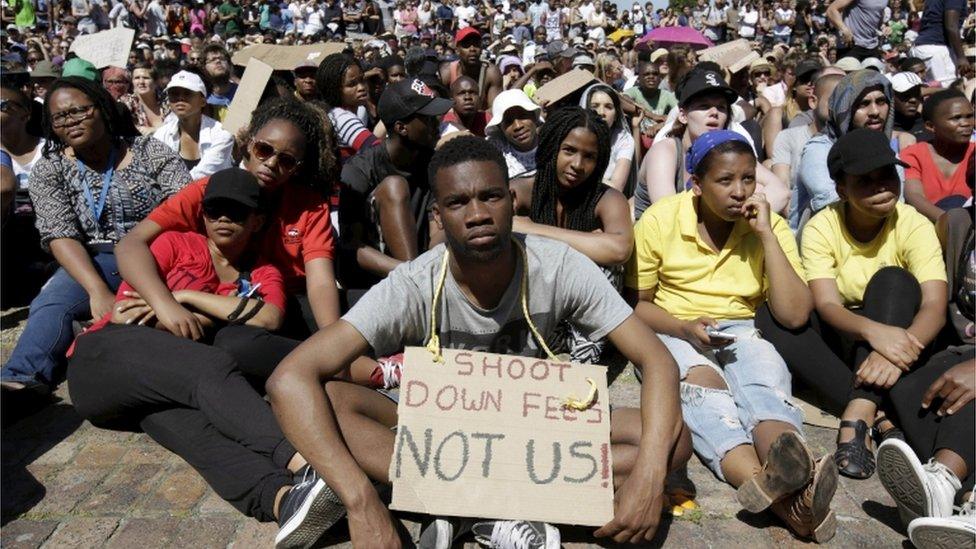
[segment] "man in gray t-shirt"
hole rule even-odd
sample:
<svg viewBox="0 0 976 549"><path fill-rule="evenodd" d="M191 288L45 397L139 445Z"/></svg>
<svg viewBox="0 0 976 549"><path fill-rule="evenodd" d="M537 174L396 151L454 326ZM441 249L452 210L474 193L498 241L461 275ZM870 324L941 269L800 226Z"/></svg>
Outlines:
<svg viewBox="0 0 976 549"><path fill-rule="evenodd" d="M393 448L397 406L383 394L339 380L354 360L371 352L375 356L395 352L409 345L423 345L429 338L431 305L438 287L437 330L441 346L537 357L541 346L532 334L522 309L523 273L527 274L527 310L541 338L551 340L557 323L566 319L592 340L606 336L643 374L640 410L615 409L610 420L613 451L637 457L614 460L614 478L625 479L616 489L614 519L594 533L623 543L651 541L661 515L665 475L685 465L690 456L690 440L680 415L676 364L656 335L637 318L591 260L564 244L539 237L512 235L513 201L507 182L505 161L494 146L475 136L462 136L445 143L431 160L429 172L435 198L433 221L444 231L446 243L401 266L371 290L341 320L315 334L280 363L267 385L274 411L288 439L320 476L293 519L284 520L278 543L311 538L332 524L324 515L331 509L322 500L334 492L346 506L352 545L398 546L399 540L393 521L369 479L388 485L388 471ZM502 548L531 527L536 548L558 543L558 529L538 523L488 521L474 524L475 534ZM449 521L441 520L423 532L421 546L451 546L456 534Z"/></svg>

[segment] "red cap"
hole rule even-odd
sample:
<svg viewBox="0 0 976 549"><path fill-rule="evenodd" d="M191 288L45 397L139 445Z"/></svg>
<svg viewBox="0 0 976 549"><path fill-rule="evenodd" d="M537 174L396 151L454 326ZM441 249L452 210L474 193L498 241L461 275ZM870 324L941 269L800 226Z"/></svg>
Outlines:
<svg viewBox="0 0 976 549"><path fill-rule="evenodd" d="M470 26L456 32L454 41L455 45L459 44L461 42L466 38L471 35L475 35L481 38L481 33L475 28Z"/></svg>

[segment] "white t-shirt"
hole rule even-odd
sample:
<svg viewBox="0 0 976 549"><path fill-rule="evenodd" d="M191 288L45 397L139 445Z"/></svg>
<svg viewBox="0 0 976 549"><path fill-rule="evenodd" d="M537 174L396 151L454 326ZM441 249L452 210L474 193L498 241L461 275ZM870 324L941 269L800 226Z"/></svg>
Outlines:
<svg viewBox="0 0 976 549"><path fill-rule="evenodd" d="M756 25L758 24L759 16L759 12L754 9L750 11L746 11L744 7L740 11L740 19L739 36L743 38L754 38L756 31Z"/></svg>
<svg viewBox="0 0 976 549"><path fill-rule="evenodd" d="M470 26L470 21L475 18L476 10L473 6L463 6L454 8L454 13L458 23L458 29L466 28Z"/></svg>
<svg viewBox="0 0 976 549"><path fill-rule="evenodd" d="M619 129L614 132L609 162L602 179L604 183L609 183L616 168L617 162L621 160L633 160L635 152L635 142L630 132L622 129Z"/></svg>
<svg viewBox="0 0 976 549"><path fill-rule="evenodd" d="M781 25L777 23L774 27L774 35L781 37L785 37L790 35L792 31L791 25ZM794 17L794 11L791 9L785 9L779 8L775 10L775 17L778 19L788 19Z"/></svg>

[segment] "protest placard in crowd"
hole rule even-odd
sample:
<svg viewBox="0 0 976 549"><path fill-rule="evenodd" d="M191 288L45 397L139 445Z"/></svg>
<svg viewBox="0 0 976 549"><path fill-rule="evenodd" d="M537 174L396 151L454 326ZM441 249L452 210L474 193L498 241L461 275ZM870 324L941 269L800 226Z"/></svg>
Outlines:
<svg viewBox="0 0 976 549"><path fill-rule="evenodd" d="M72 44L70 51L74 52L77 56L90 62L97 68L101 69L109 66L120 67L126 67L129 54L135 34L135 30L120 27L87 35L79 35Z"/></svg>
<svg viewBox="0 0 976 549"><path fill-rule="evenodd" d="M269 65L275 70L292 70L301 63L308 61L318 64L330 54L342 52L346 47L345 43L329 42L302 46L290 46L267 44L255 44L244 48L234 54L231 61L237 66L247 66L250 58L257 58Z"/></svg>
<svg viewBox="0 0 976 549"><path fill-rule="evenodd" d="M546 521L556 523L601 526L613 517L612 468L609 443L610 423L605 367L470 351L443 349L444 364L435 363L427 349L412 347L406 349L398 408L399 421L390 475L393 485L392 508L439 515ZM596 400L586 410L578 411L563 407L564 399L588 395L591 379L596 386Z"/></svg>
<svg viewBox="0 0 976 549"><path fill-rule="evenodd" d="M258 105L266 85L273 72L273 68L256 57L249 60L239 86L239 90L235 95L223 123L223 128L230 132L235 133L250 122L251 116Z"/></svg>

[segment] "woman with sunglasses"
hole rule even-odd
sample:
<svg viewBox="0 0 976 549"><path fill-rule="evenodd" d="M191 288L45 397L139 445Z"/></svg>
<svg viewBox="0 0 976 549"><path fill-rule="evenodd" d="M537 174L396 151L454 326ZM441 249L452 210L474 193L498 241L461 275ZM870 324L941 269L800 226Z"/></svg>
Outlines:
<svg viewBox="0 0 976 549"><path fill-rule="evenodd" d="M28 189L34 206L42 247L53 254L60 267L32 303L27 325L0 376L4 387L10 390L30 389L45 393L56 383L72 334L72 321L89 317L100 318L111 310L119 280L113 247L116 242L148 215L156 205L185 186L190 177L182 163L165 145L148 136L124 137L125 122L110 95L100 84L80 77L66 77L55 82L47 96L43 111L43 125L46 141L43 157L34 165Z"/></svg>
<svg viewBox="0 0 976 549"><path fill-rule="evenodd" d="M186 166L194 180L207 176L232 165L233 135L224 129L219 121L203 114L210 88L203 77L202 69L190 67L174 74L165 89L172 115L168 116L162 127L154 132L153 136L167 145L177 153Z"/></svg>
<svg viewBox="0 0 976 549"><path fill-rule="evenodd" d="M323 132L323 119L309 106L292 98L279 98L262 105L254 114L246 135L242 166L256 176L271 204L261 248L269 259L282 273L290 301L283 332L296 337L303 337L312 331L330 324L339 318L339 306L333 267L334 248L327 193L332 187L334 157L324 150L323 144L328 142ZM202 200L208 177L196 181L156 209L119 244L120 272L154 310L161 326L174 334L197 340L203 335L203 328L198 319L172 296L157 271L149 246L160 233L173 230L203 232Z"/></svg>

